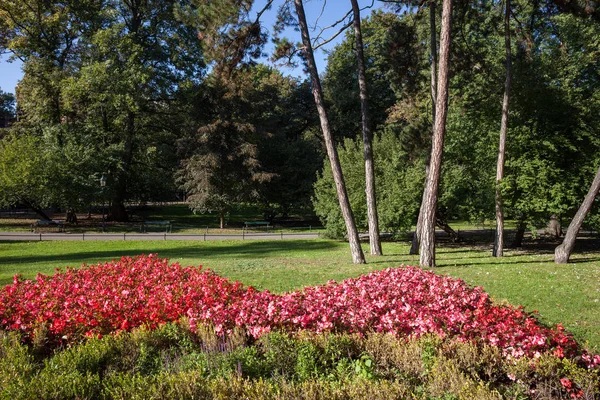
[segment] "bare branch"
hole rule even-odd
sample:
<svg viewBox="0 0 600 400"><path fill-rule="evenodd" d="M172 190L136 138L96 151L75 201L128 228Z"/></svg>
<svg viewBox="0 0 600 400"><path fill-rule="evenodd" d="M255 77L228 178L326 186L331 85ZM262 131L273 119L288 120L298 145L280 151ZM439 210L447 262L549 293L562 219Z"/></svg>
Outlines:
<svg viewBox="0 0 600 400"><path fill-rule="evenodd" d="M268 0L264 7L258 12L255 21L255 23L258 23L262 14L270 8L274 0Z"/></svg>
<svg viewBox="0 0 600 400"><path fill-rule="evenodd" d="M353 19L350 19L349 22L344 25L340 29L327 39L322 41L323 42L317 43L322 39L322 35L328 30L337 27L341 23L345 21L352 13L351 8L341 19L336 21L332 24L324 28L317 34L313 40L313 51L323 46L332 41L344 31L353 24ZM370 5L367 5L359 10L362 11L374 7L375 0L372 0Z"/></svg>
<svg viewBox="0 0 600 400"><path fill-rule="evenodd" d="M353 20L351 20L346 24L339 30L333 35L327 39L316 45L313 45L313 50L316 50L331 42L332 41L349 27L353 25Z"/></svg>
<svg viewBox="0 0 600 400"><path fill-rule="evenodd" d="M313 29L314 30L316 30L318 23L320 19L323 15L325 11L325 8L327 4L327 0L324 0L323 3L323 7L322 5L321 11L315 22Z"/></svg>

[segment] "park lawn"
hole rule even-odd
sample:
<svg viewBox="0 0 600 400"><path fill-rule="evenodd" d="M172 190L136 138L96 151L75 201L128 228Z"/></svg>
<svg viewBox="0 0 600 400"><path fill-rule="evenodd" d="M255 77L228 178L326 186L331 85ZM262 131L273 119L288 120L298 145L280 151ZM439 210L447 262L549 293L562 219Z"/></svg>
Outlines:
<svg viewBox="0 0 600 400"><path fill-rule="evenodd" d="M237 280L262 290L266 289L276 292L288 291L306 286L324 283L331 279L341 280L375 270L407 264L418 265L418 256L409 256L407 243L384 243L384 257L367 257L368 265L352 265L347 244L329 240L301 240L295 241L218 241L196 242L192 241L62 242L0 242L0 284L10 283L14 274L22 274L27 278L33 278L37 272L52 274L56 268L109 261L121 256L154 253L185 265L203 265L232 280ZM572 263L567 265L554 265L552 252L535 253L508 251L503 259L490 258L491 251L486 248L451 247L439 247L437 257L439 266L434 272L461 278L473 285L483 286L495 301L525 306L527 311L538 310L538 319L547 324L561 323L585 346L596 352L600 352L600 251L576 254L572 258Z"/></svg>

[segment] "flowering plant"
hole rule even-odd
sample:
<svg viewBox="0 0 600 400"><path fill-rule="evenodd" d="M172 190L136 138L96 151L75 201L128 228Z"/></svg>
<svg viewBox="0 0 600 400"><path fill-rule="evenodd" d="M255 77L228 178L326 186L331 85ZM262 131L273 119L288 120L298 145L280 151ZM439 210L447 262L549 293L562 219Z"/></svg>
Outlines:
<svg viewBox="0 0 600 400"><path fill-rule="evenodd" d="M255 338L274 329L293 332L299 330L348 332L365 333L369 331L388 332L400 337L434 334L466 341L478 341L499 347L506 358L536 357L545 352L551 352L560 357L580 357L590 368L600 366L600 356L584 353L561 325L551 328L541 326L533 316L518 308L493 304L488 294L479 287L472 288L461 280L408 266L374 272L338 283L331 281L326 284L279 295L233 283L209 270L193 267L184 267L153 255L134 257L125 257L121 260L58 272L52 276L37 275L36 280L23 280L16 276L13 282L0 290L0 328L22 331L25 338L33 341L40 326L45 327L47 338L51 343L73 342L88 336L96 336L125 331L143 325L151 328L186 316L193 331L198 323L212 323L218 333L225 333L238 326Z"/></svg>

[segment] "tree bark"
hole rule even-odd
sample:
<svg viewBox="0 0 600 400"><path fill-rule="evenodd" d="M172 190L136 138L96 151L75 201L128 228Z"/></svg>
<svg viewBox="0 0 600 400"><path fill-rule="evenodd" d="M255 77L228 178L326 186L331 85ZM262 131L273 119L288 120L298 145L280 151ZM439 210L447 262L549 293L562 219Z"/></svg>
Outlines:
<svg viewBox="0 0 600 400"><path fill-rule="evenodd" d="M506 70L505 90L503 100L499 145L497 164L495 199L496 219L496 232L493 251L493 257L502 257L504 245L504 223L503 204L500 184L504 175L505 151L508 126L510 93L511 87L512 64L511 55L510 18L511 7L510 0L506 0L504 24L505 34Z"/></svg>
<svg viewBox="0 0 600 400"><path fill-rule="evenodd" d="M365 64L362 35L361 31L360 10L357 0L351 0L354 17L354 30L356 42L356 51L358 70L358 78L361 106L362 127L365 170L366 195L368 219L370 250L371 255L382 255L382 250L379 231L378 216L376 196L374 165L372 143L372 134L370 123L368 108L368 89L366 77Z"/></svg>
<svg viewBox="0 0 600 400"><path fill-rule="evenodd" d="M328 117L324 104L324 98L312 48L302 0L294 0L296 10L300 27L304 49L308 70L310 74L312 86L312 91L319 117L328 155L330 161L337 194L347 231L353 262L356 264L362 264L366 262L360 244L358 234L349 200L343 175L336 148L333 140Z"/></svg>
<svg viewBox="0 0 600 400"><path fill-rule="evenodd" d="M520 218L517 223L517 229L515 237L513 241L510 246L510 247L515 248L522 247L523 237L524 239L525 228L525 224L523 218Z"/></svg>
<svg viewBox="0 0 600 400"><path fill-rule="evenodd" d="M37 214L44 220L51 220L51 218L46 214L42 208L36 206L31 202L25 199L21 199L22 203L26 205L27 207L31 209Z"/></svg>
<svg viewBox="0 0 600 400"><path fill-rule="evenodd" d="M220 210L219 215L220 225L220 229L224 229L224 225L225 215L224 210Z"/></svg>
<svg viewBox="0 0 600 400"><path fill-rule="evenodd" d="M435 257L435 232L437 201L442 159L444 135L445 135L448 100L449 60L451 40L452 0L443 0L441 33L440 38L440 52L438 70L438 78L435 127L432 140L431 161L423 196L423 224L421 233L420 254L420 265L424 267L432 267L436 266Z"/></svg>
<svg viewBox="0 0 600 400"><path fill-rule="evenodd" d="M436 226L437 226L443 230L444 232L448 234L452 242L457 242L460 240L458 232L453 229L447 222L447 219L438 210L436 214Z"/></svg>
<svg viewBox="0 0 600 400"><path fill-rule="evenodd" d="M560 264L568 263L572 251L574 247L577 235L585 218L591 207L600 189L600 168L599 168L590 188L589 191L579 209L570 224L562 244L555 249L555 263Z"/></svg>
<svg viewBox="0 0 600 400"><path fill-rule="evenodd" d="M431 90L432 112L432 136L435 129L437 90L437 72L436 68L437 62L437 34L436 25L435 2L431 1L429 4L430 28L430 50ZM409 253L412 255L419 254L420 239L423 222L423 197L419 213L417 223L413 236L411 246ZM429 164L430 160L427 160L426 165L426 176L429 172Z"/></svg>

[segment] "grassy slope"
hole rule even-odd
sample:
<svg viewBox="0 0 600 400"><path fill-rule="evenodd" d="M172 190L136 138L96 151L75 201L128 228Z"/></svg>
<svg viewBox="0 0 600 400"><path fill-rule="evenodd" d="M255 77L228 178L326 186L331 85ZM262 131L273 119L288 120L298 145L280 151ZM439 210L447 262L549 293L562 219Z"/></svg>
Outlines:
<svg viewBox="0 0 600 400"><path fill-rule="evenodd" d="M379 258L367 257L369 265L352 265L346 243L325 240L306 241L295 241L163 242L56 242L0 243L0 284L10 283L14 273L21 273L28 278L34 277L37 272L52 274L56 267L72 266L110 260L125 255L133 255L153 252L185 265L203 265L233 280L238 280L261 289L282 292L325 282L330 279L340 280L374 270L406 264L418 264L418 257L408 255L408 246L403 243L384 243L385 256ZM590 348L600 351L600 252L575 255L569 265L556 266L552 261L552 253L534 254L510 252L502 259L491 258L489 250L449 247L439 248L437 272L462 278L471 284L483 286L497 301L507 301L515 305L524 305L528 311L538 310L541 321L551 324L562 322L583 344L587 341Z"/></svg>

